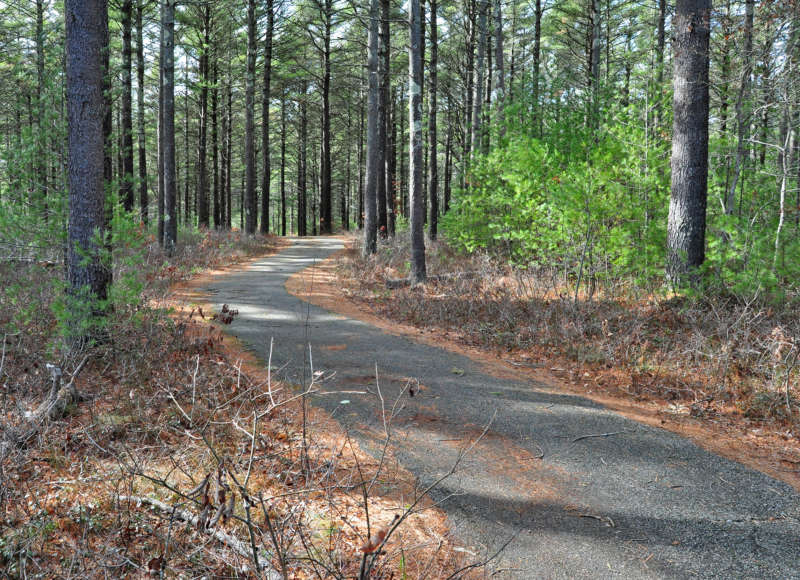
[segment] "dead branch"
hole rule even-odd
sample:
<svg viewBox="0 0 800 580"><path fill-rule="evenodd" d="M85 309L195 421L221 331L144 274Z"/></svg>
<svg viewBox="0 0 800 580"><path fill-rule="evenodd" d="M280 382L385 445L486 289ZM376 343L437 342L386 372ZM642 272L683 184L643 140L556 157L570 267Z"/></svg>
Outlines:
<svg viewBox="0 0 800 580"><path fill-rule="evenodd" d="M251 560L253 556L248 545L234 536L219 529L206 529L200 526L200 519L188 512L170 506L158 500L143 496L119 496L119 502L134 502L138 505L147 504L158 509L192 525L198 529L204 529L206 533L227 546L241 556ZM266 573L267 580L281 580L282 576L267 562L260 566Z"/></svg>
<svg viewBox="0 0 800 580"><path fill-rule="evenodd" d="M45 423L58 419L64 414L69 405L86 399L85 395L80 394L75 386L76 379L88 361L90 356L85 356L73 372L70 381L66 385L61 386L63 372L61 368L55 365L46 365L51 372L51 387L48 395L35 411L26 414L27 426L23 428L9 429L4 433L3 440L0 444L0 456L4 456L10 446L22 446L40 432Z"/></svg>

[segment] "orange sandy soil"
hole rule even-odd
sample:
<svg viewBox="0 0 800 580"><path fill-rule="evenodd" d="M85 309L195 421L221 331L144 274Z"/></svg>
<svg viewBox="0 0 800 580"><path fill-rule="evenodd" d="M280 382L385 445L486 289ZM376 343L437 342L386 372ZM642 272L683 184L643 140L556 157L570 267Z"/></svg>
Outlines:
<svg viewBox="0 0 800 580"><path fill-rule="evenodd" d="M348 288L349 281L338 270L352 255L353 250L347 238L348 247L315 266L293 276L287 284L288 292L324 308L369 323L386 331L406 336L429 345L441 347L462 354L483 365L487 373L497 377L536 380L538 388L561 393L566 392L584 396L639 422L664 428L688 438L705 449L763 472L800 490L800 441L788 434L785 423L749 420L732 407L703 418L691 417L689 406L636 389L629 372L619 369L608 369L597 365L581 364L564 357L554 360L550 357L547 365L536 364L544 355L534 351L516 351L502 355L466 344L447 330L435 327L418 328L401 319L386 319L393 314L373 302L355 296Z"/></svg>

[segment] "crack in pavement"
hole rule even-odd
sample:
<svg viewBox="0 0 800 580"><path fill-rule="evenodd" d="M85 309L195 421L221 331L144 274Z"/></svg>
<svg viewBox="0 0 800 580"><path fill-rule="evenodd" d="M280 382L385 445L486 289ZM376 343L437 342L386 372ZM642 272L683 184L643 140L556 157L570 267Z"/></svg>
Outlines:
<svg viewBox="0 0 800 580"><path fill-rule="evenodd" d="M301 384L310 343L315 368L332 374L323 384L326 393L313 401L350 430L367 452L380 453L383 428L374 379L377 364L381 392L388 406L402 394L402 406L394 422L396 458L426 486L448 471L464 444L478 435L495 414L491 428L456 473L432 493L447 514L456 538L476 554L487 554L519 531L497 565L501 578L720 578L800 578L800 494L782 482L705 451L676 434L632 421L579 396L558 393L535 382L493 377L465 356L398 336L311 305L288 293L284 286L291 275L318 262L343 246L336 238L302 238L279 253L215 279L207 290L218 309L224 302L240 313L228 330L266 361L274 337L272 363L290 383ZM420 387L413 398L404 393L408 379L419 380Z"/></svg>

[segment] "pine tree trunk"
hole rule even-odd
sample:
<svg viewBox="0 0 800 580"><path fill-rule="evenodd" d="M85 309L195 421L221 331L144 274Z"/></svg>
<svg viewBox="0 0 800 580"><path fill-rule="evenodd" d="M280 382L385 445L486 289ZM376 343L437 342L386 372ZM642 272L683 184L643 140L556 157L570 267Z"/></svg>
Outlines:
<svg viewBox="0 0 800 580"><path fill-rule="evenodd" d="M280 149L281 153L280 170L280 188L281 210L281 236L287 236L286 211L285 171L286 163L286 99L284 94L281 100L281 145Z"/></svg>
<svg viewBox="0 0 800 580"><path fill-rule="evenodd" d="M501 136L505 134L504 117L505 91L504 64L504 41L501 0L495 0L494 18L495 50L495 99L497 116L496 117L496 123Z"/></svg>
<svg viewBox="0 0 800 580"><path fill-rule="evenodd" d="M364 228L364 186L365 176L364 157L365 117L364 97L363 84L363 77L361 80L361 87L359 93L359 122L358 145L358 158L357 162L358 172L358 198L357 227L360 229Z"/></svg>
<svg viewBox="0 0 800 580"><path fill-rule="evenodd" d="M697 281L697 268L704 262L708 167L709 61L709 47L711 0L678 0L674 20L674 76L672 161L672 187L668 220L667 245L667 276L674 284Z"/></svg>
<svg viewBox="0 0 800 580"><path fill-rule="evenodd" d="M543 10L542 11L541 0L535 0L535 20L533 52L532 58L533 60L533 67L532 76L533 88L534 124L537 130L537 135L541 136L542 132L541 128L543 123L542 119L540 103L540 80L541 26Z"/></svg>
<svg viewBox="0 0 800 580"><path fill-rule="evenodd" d="M737 125L737 146L733 177L727 194L725 206L725 214L730 215L734 210L736 189L741 173L743 164L749 152L749 148L747 142L749 138L751 120L750 83L753 67L753 32L755 0L746 0L745 22L743 30L744 38L742 60L742 71L740 85L735 110Z"/></svg>
<svg viewBox="0 0 800 580"><path fill-rule="evenodd" d="M147 170L146 149L144 94L144 74L145 70L142 19L143 6L137 2L136 13L136 26L137 47L136 51L137 65L137 118L138 140L138 164L140 214L142 222L147 225L149 220L148 209L149 204Z"/></svg>
<svg viewBox="0 0 800 580"><path fill-rule="evenodd" d="M478 8L478 33L479 37L477 50L474 92L472 107L471 138L471 150L473 154L482 150L482 113L484 82L485 60L487 41L487 13L489 4L488 0L477 0L480 4Z"/></svg>
<svg viewBox="0 0 800 580"><path fill-rule="evenodd" d="M306 181L307 159L307 141L308 137L307 132L307 82L304 81L300 98L300 123L298 145L299 149L298 156L298 166L297 177L298 181L297 202L297 234L300 236L307 236L307 214Z"/></svg>
<svg viewBox="0 0 800 580"><path fill-rule="evenodd" d="M378 157L377 180L376 184L377 192L377 226L380 237L386 238L388 231L387 198L387 178L386 165L387 155L388 123L387 112L389 97L390 30L389 21L389 0L380 0L381 16L379 39L379 76L377 153Z"/></svg>
<svg viewBox="0 0 800 580"><path fill-rule="evenodd" d="M133 5L132 0L123 0L121 7L123 42L122 65L122 123L121 127L122 149L121 153L122 159L122 174L120 178L120 197L126 212L132 212L134 207L133 148L132 105L132 25Z"/></svg>
<svg viewBox="0 0 800 580"><path fill-rule="evenodd" d="M665 42L666 0L658 0L659 4L657 27L657 42L655 58L656 58L656 72L654 104L654 126L657 133L662 124L663 94L664 58L666 46Z"/></svg>
<svg viewBox="0 0 800 580"><path fill-rule="evenodd" d="M97 237L98 231L101 237L106 230L105 189L105 134L104 129L106 110L104 91L106 70L97 56L108 52L108 27L107 4L105 0L67 0L65 4L66 28L66 87L69 159L68 168L69 196L69 215L67 257L68 292L76 300L89 300L88 308L94 314L100 314L99 301L106 300L111 271L101 258L103 248Z"/></svg>
<svg viewBox="0 0 800 580"><path fill-rule="evenodd" d="M438 196L437 119L437 96L438 88L437 84L438 50L437 0L429 0L430 8L430 43L431 47L429 68L428 131L429 150L428 179L428 195L430 202L430 210L428 222L429 226L429 238L436 241L438 233L438 215L439 211Z"/></svg>
<svg viewBox="0 0 800 580"><path fill-rule="evenodd" d="M200 103L198 162L199 184L197 197L198 213L198 225L202 228L209 228L210 224L208 189L207 154L208 114L209 57L210 41L210 24L211 20L210 7L207 3L201 8L203 33L203 47L200 53L199 64L201 85L200 90ZM186 171L188 175L189 168L187 163Z"/></svg>
<svg viewBox="0 0 800 580"><path fill-rule="evenodd" d="M41 201L43 219L47 221L49 212L48 207L48 183L46 145L47 141L45 115L44 82L45 69L44 28L44 7L43 0L36 0L36 37L35 41L36 53L37 78L36 93L37 121L36 148L37 184Z"/></svg>
<svg viewBox="0 0 800 580"><path fill-rule="evenodd" d="M162 7L162 25L165 29L164 40L162 47L162 62L164 83L163 90L163 122L164 140L163 144L164 166L164 239L163 245L170 255L174 252L177 242L176 189L175 164L175 142L174 119L175 114L174 91L174 22L175 0L163 0Z"/></svg>
<svg viewBox="0 0 800 580"><path fill-rule="evenodd" d="M367 256L377 251L378 188L381 175L380 166L380 139L379 123L380 119L379 108L379 34L380 22L379 0L370 0L368 47L368 97L366 158L367 162L366 171L364 237L363 253Z"/></svg>
<svg viewBox="0 0 800 580"><path fill-rule="evenodd" d="M260 232L265 235L270 231L270 198L271 176L270 151L270 116L271 86L273 30L274 26L274 11L273 0L267 0L266 6L267 16L267 24L265 44L262 109L262 161L263 165L262 184L262 204Z"/></svg>
<svg viewBox="0 0 800 580"><path fill-rule="evenodd" d="M424 237L424 227L425 209L422 196L423 168L422 115L422 85L423 81L422 60L422 44L420 0L410 0L409 19L410 40L409 45L409 117L410 147L409 190L411 241L411 284L425 283L426 271Z"/></svg>
<svg viewBox="0 0 800 580"><path fill-rule="evenodd" d="M212 155L212 170L213 180L212 184L213 220L214 229L218 230L221 226L219 181L219 145L218 122L219 93L218 84L218 68L217 47L213 47L213 61L211 81L212 100L211 111Z"/></svg>
<svg viewBox="0 0 800 580"><path fill-rule="evenodd" d="M246 175L244 211L246 233L251 235L256 232L257 218L257 211L255 149L255 135L254 112L256 47L256 27L255 0L248 0L247 7L247 47L245 103L245 169Z"/></svg>

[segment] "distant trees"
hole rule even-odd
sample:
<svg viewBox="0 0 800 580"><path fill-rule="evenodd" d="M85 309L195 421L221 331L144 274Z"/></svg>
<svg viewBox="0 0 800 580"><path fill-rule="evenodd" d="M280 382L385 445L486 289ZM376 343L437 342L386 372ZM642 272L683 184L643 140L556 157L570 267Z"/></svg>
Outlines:
<svg viewBox="0 0 800 580"><path fill-rule="evenodd" d="M420 3L422 69L412 70L408 6L396 0L303 0L290 4L264 0L178 3L174 0L120 0L111 11L106 100L104 170L108 193L107 218L126 214L148 226L158 218L157 240L171 251L177 240L177 227L241 227L248 232L324 233L364 225L364 251L375 252L380 236L407 235L420 202L423 231L465 248L491 247L523 263L533 259L564 267L566 280L644 266L648 277L665 275L676 281L701 264L737 288L765 282L773 289L800 274L789 257L800 250L800 146L799 12L796 3L725 0L708 27L710 67L705 85L692 61L701 30L682 1L674 17L666 0L644 5L617 0L432 1ZM62 247L58 225L66 222L66 196L63 49L64 5L50 0L30 0L30 11L0 10L0 44L4 47L0 86L0 235L32 252L37 247ZM698 102L708 100L707 146L703 142ZM419 119L411 80L421 73ZM663 101L675 81L675 113ZM666 38L676 38L672 57Z"/></svg>

